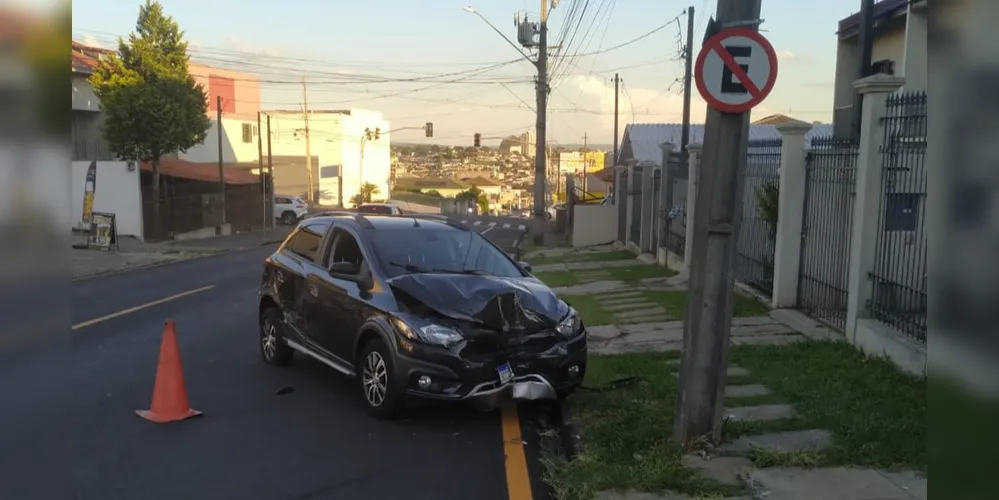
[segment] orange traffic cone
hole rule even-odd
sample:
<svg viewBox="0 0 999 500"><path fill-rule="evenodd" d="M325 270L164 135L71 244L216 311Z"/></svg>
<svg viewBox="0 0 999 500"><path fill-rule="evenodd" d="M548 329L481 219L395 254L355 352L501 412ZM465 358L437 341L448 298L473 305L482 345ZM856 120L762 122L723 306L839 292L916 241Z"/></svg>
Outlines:
<svg viewBox="0 0 999 500"><path fill-rule="evenodd" d="M150 410L136 410L138 416L156 423L165 423L177 421L200 415L202 413L190 408L183 374L177 338L173 320L167 320L164 328L151 406Z"/></svg>

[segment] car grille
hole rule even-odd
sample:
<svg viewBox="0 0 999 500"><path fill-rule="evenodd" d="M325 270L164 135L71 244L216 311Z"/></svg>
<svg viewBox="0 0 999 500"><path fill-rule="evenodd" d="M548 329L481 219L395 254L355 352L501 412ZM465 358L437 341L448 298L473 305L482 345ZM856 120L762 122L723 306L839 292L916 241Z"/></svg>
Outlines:
<svg viewBox="0 0 999 500"><path fill-rule="evenodd" d="M515 358L519 355L539 354L552 348L558 342L558 337L554 330L545 330L534 332L512 332L502 333L486 330L473 329L464 331L467 342L465 347L462 351L462 356L470 361L477 362L486 361L497 357L506 358Z"/></svg>

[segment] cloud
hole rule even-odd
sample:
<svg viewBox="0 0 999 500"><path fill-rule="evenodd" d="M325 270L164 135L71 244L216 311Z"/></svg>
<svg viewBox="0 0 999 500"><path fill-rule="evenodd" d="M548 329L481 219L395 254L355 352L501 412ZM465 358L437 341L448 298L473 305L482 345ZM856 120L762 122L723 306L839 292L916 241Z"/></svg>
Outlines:
<svg viewBox="0 0 999 500"><path fill-rule="evenodd" d="M800 59L799 55L794 53L789 50L778 50L776 52L778 60L787 61L793 60Z"/></svg>
<svg viewBox="0 0 999 500"><path fill-rule="evenodd" d="M282 52L277 47L261 46L246 42L234 36L226 36L226 44L241 52L252 54L274 57L281 56Z"/></svg>
<svg viewBox="0 0 999 500"><path fill-rule="evenodd" d="M99 48L104 48L100 41L90 34L83 35L82 43L87 46Z"/></svg>

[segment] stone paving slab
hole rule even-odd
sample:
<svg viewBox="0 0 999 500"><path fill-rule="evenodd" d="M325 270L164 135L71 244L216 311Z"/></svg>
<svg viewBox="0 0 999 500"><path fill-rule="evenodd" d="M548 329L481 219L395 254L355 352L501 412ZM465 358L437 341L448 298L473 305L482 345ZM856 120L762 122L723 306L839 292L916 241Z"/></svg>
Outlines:
<svg viewBox="0 0 999 500"><path fill-rule="evenodd" d="M661 321L653 322L590 327L589 332L592 341L590 347L593 352L606 354L636 352L659 352L679 349L682 345L683 335L683 321ZM758 344L769 345L793 342L804 338L792 329L768 317L749 317L745 318L734 318L731 333L731 342L736 345L745 344Z"/></svg>
<svg viewBox="0 0 999 500"><path fill-rule="evenodd" d="M659 306L654 306L641 309L635 309L633 308L626 311L615 313L614 317L619 320L624 321L642 316L659 315L664 315L668 312L663 307Z"/></svg>
<svg viewBox="0 0 999 500"><path fill-rule="evenodd" d="M611 302L601 304L602 309L609 312L624 311L633 310L637 308L646 308L656 306L645 298L639 297L635 298L630 298L626 300Z"/></svg>
<svg viewBox="0 0 999 500"><path fill-rule="evenodd" d="M725 396L737 398L742 397L754 397L767 395L772 392L765 386L761 384L746 384L744 385L727 385L725 391Z"/></svg>
<svg viewBox="0 0 999 500"><path fill-rule="evenodd" d="M742 367L735 366L729 365L726 371L727 377L743 377L748 376L750 372ZM675 372L673 374L675 378L679 378L679 373ZM679 368L679 364L677 364L676 368Z"/></svg>
<svg viewBox="0 0 999 500"><path fill-rule="evenodd" d="M902 500L927 499L927 479L909 475L904 482L900 480L898 475L890 476L880 470L838 467L834 468L805 469L799 468L770 468L758 469L747 474L746 479L754 492L754 497L772 500Z"/></svg>
<svg viewBox="0 0 999 500"><path fill-rule="evenodd" d="M813 451L831 446L833 438L829 431L818 429L778 432L744 436L723 445L722 451L726 453L749 453L754 447L766 450L780 452Z"/></svg>
<svg viewBox="0 0 999 500"><path fill-rule="evenodd" d="M784 419L793 417L795 414L794 408L790 405L786 404L771 404L767 405L743 406L738 406L725 409L727 415L734 421L751 421L758 422Z"/></svg>
<svg viewBox="0 0 999 500"><path fill-rule="evenodd" d="M748 458L740 457L724 457L720 456L712 457L691 454L682 457L682 464L686 467L695 470L702 476L726 485L741 486L741 475L745 474L752 466L752 462Z"/></svg>

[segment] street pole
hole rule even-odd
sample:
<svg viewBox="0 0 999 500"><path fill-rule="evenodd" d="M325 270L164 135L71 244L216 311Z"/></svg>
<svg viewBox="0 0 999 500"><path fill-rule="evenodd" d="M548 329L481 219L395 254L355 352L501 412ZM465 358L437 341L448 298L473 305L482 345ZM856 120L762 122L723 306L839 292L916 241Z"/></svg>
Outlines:
<svg viewBox="0 0 999 500"><path fill-rule="evenodd" d="M303 91L303 106L305 135L306 163L309 186L307 196L310 205L315 204L314 195L315 190L314 186L312 162L311 149L311 141L309 125L309 113L307 97L307 86L306 79L303 75L302 81Z"/></svg>
<svg viewBox="0 0 999 500"><path fill-rule="evenodd" d="M547 141L546 136L546 115L547 101L549 88L547 74L548 69L547 36L548 0L541 0L541 14L537 66L536 109L536 153L534 195L534 225L535 231L534 238L536 242L540 242L543 238L545 220L546 166Z"/></svg>
<svg viewBox="0 0 999 500"><path fill-rule="evenodd" d="M679 384L673 433L674 440L685 447L705 438L717 445L722 439L724 399L734 288L733 266L742 207L744 174L746 162L750 113L724 113L709 107L706 114L704 146L695 204L694 227L689 267L688 296ZM757 29L763 0L717 0L717 17L720 29L739 25Z"/></svg>
<svg viewBox="0 0 999 500"><path fill-rule="evenodd" d="M874 0L861 0L860 23L858 36L861 49L861 55L857 75L858 79L871 75L872 58L874 35L873 31L874 17ZM854 137L859 137L860 131L863 100L863 95L854 90L854 105L852 111L851 131Z"/></svg>
<svg viewBox="0 0 999 500"><path fill-rule="evenodd" d="M588 134L584 133L583 161L583 168L581 184L584 200L586 195L586 178L587 174L588 154Z"/></svg>
<svg viewBox="0 0 999 500"><path fill-rule="evenodd" d="M217 95L217 135L218 163L219 183L221 207L221 225L226 224L226 192L224 176L223 138L222 109L222 97Z"/></svg>
<svg viewBox="0 0 999 500"><path fill-rule="evenodd" d="M274 181L272 159L271 134L271 119L270 115L267 115L266 125L267 133L267 170L268 184L267 189L271 203L268 206L269 218L268 222L269 226L273 226L275 222L273 211L274 185Z"/></svg>
<svg viewBox="0 0 999 500"><path fill-rule="evenodd" d="M612 167L616 166L618 161L619 135L618 123L619 121L619 87L620 81L619 76L616 72L614 79L615 96L614 101L614 127L613 150L613 163Z"/></svg>
<svg viewBox="0 0 999 500"><path fill-rule="evenodd" d="M267 225L267 199L266 178L263 166L263 141L262 116L260 111L258 111L257 116L258 154L258 172L261 182L261 195L263 211L262 215L263 219L263 228L266 229Z"/></svg>
<svg viewBox="0 0 999 500"><path fill-rule="evenodd" d="M685 63L685 70L683 86L683 99L680 153L684 158L687 158L687 147L689 143L690 131L690 115L692 88L693 39L694 23L694 6L689 6L687 13L687 35L686 46L684 51Z"/></svg>

